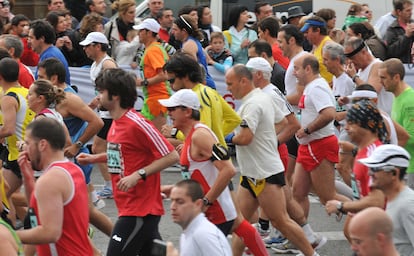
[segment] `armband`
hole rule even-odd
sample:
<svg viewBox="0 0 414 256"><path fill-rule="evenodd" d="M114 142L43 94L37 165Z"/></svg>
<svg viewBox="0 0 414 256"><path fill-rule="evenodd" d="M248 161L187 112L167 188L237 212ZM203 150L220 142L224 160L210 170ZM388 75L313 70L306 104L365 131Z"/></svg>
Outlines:
<svg viewBox="0 0 414 256"><path fill-rule="evenodd" d="M213 145L212 151L212 155L210 159L213 162L217 160L229 160L230 158L227 148L226 148L222 145L218 143L217 143Z"/></svg>
<svg viewBox="0 0 414 256"><path fill-rule="evenodd" d="M240 127L244 128L248 128L248 124L246 120L242 120L240 124Z"/></svg>

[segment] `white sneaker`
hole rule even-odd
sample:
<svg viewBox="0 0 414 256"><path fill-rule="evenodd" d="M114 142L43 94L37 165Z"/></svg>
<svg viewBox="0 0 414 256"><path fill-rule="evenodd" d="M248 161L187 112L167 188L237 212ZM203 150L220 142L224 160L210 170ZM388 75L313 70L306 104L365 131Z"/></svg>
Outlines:
<svg viewBox="0 0 414 256"><path fill-rule="evenodd" d="M101 199L99 199L94 202L93 203L94 205L98 210L104 208L106 205L105 201Z"/></svg>

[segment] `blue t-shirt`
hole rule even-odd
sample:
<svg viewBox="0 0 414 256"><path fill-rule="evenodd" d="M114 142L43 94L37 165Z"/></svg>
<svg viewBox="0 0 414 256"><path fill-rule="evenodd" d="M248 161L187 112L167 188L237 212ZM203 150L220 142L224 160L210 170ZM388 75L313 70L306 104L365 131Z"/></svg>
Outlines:
<svg viewBox="0 0 414 256"><path fill-rule="evenodd" d="M66 84L71 84L70 81L70 75L68 63L62 52L56 47L52 45L43 52L40 54L39 63L44 60L50 58L56 58L58 59L64 64L66 72L66 76L65 80ZM35 78L38 79L38 68L36 68L35 74Z"/></svg>

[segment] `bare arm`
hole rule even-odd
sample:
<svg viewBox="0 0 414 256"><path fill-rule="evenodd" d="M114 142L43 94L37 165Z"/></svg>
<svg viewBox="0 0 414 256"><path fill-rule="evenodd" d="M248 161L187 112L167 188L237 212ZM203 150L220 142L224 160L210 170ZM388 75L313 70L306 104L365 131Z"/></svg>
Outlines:
<svg viewBox="0 0 414 256"><path fill-rule="evenodd" d="M204 196L209 199L210 202L214 202L224 190L228 185L232 178L236 173L236 171L230 160L217 160L213 162L215 167L217 168L219 172L217 177L214 183L209 191ZM195 160L203 160L212 158L212 153L213 145L217 142L208 130L200 128L196 130L193 134L192 138L191 151L191 157Z"/></svg>
<svg viewBox="0 0 414 256"><path fill-rule="evenodd" d="M336 112L335 108L333 107L328 107L323 109L322 109L316 119L310 123L307 127L303 127L295 134L300 138L309 135L304 132L304 128L308 128L309 132L311 133L320 129L324 127L334 120Z"/></svg>
<svg viewBox="0 0 414 256"><path fill-rule="evenodd" d="M1 99L1 109L3 117L3 125L0 129L0 138L4 138L12 135L15 134L16 126L16 115L18 108L18 103L16 99L14 97L10 96L3 96Z"/></svg>
<svg viewBox="0 0 414 256"><path fill-rule="evenodd" d="M391 121L393 122L397 135L398 141L398 145L402 147L404 147L408 141L410 137L409 133L399 124L393 120Z"/></svg>
<svg viewBox="0 0 414 256"><path fill-rule="evenodd" d="M296 93L286 96L286 98L290 104L294 105L298 105L299 102L301 97L302 97L303 93L305 87L298 84L296 86Z"/></svg>
<svg viewBox="0 0 414 256"><path fill-rule="evenodd" d="M291 139L294 135L300 128L300 124L294 113L292 113L286 116L287 123L284 127L283 130L277 135L279 143L284 143Z"/></svg>

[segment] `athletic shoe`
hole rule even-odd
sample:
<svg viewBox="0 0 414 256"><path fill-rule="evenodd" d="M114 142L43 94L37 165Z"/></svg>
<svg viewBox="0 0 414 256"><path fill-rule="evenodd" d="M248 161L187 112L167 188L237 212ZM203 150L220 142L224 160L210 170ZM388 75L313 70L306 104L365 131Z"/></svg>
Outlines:
<svg viewBox="0 0 414 256"><path fill-rule="evenodd" d="M259 223L255 223L253 224L252 224L256 229L262 238L263 239L269 236L270 232L270 228L266 230L262 229Z"/></svg>
<svg viewBox="0 0 414 256"><path fill-rule="evenodd" d="M287 239L281 236L269 236L264 239L263 240L265 244L266 248L270 248L273 245L279 244L285 242L286 240Z"/></svg>
<svg viewBox="0 0 414 256"><path fill-rule="evenodd" d="M288 240L285 241L285 242L277 244L271 246L271 248L274 252L282 254L286 254L290 253L292 254L296 254L300 253L300 250Z"/></svg>
<svg viewBox="0 0 414 256"><path fill-rule="evenodd" d="M327 238L324 236L318 235L320 234L315 234L316 236L317 237L315 242L311 244L314 250L317 250L324 246L327 242Z"/></svg>
<svg viewBox="0 0 414 256"><path fill-rule="evenodd" d="M315 251L314 255L312 256L321 256ZM304 254L300 253L295 256L304 256Z"/></svg>
<svg viewBox="0 0 414 256"><path fill-rule="evenodd" d="M97 192L98 197L102 199L109 199L113 198L113 193L112 189L108 187L104 187L103 189Z"/></svg>
<svg viewBox="0 0 414 256"><path fill-rule="evenodd" d="M107 204L103 201L105 200L99 199L94 202L93 203L94 205L98 210L104 208L106 205Z"/></svg>
<svg viewBox="0 0 414 256"><path fill-rule="evenodd" d="M88 235L90 239L92 239L94 235L94 229L93 228L89 226L88 229Z"/></svg>

